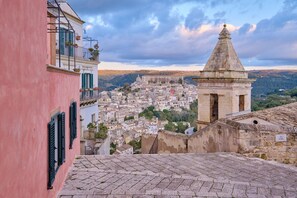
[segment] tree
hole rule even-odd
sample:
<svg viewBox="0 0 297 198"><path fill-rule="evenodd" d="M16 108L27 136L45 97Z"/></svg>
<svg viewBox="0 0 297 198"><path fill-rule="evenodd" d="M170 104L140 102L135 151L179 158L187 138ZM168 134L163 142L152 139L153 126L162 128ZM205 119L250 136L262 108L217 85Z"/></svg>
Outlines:
<svg viewBox="0 0 297 198"><path fill-rule="evenodd" d="M170 131L175 132L176 131L176 127L175 124L174 124L171 122L170 122L164 126L164 129Z"/></svg>
<svg viewBox="0 0 297 198"><path fill-rule="evenodd" d="M98 131L95 135L95 138L102 139L106 139L107 137L108 128L102 123L101 124L100 122Z"/></svg>
<svg viewBox="0 0 297 198"><path fill-rule="evenodd" d="M113 154L116 150L117 144L116 144L112 142L110 145L110 154Z"/></svg>
<svg viewBox="0 0 297 198"><path fill-rule="evenodd" d="M177 128L176 132L179 133L184 133L185 131L188 127L188 125L184 125L183 122L178 122L177 124Z"/></svg>
<svg viewBox="0 0 297 198"><path fill-rule="evenodd" d="M140 149L141 149L141 140L137 141L138 140L133 140L128 143L128 144L132 146L134 151L135 152Z"/></svg>
<svg viewBox="0 0 297 198"><path fill-rule="evenodd" d="M150 106L146 109L148 109L148 111L154 111L155 107L154 106Z"/></svg>
<svg viewBox="0 0 297 198"><path fill-rule="evenodd" d="M108 127L107 127L102 123L100 123L99 126L99 132L107 133L108 129Z"/></svg>

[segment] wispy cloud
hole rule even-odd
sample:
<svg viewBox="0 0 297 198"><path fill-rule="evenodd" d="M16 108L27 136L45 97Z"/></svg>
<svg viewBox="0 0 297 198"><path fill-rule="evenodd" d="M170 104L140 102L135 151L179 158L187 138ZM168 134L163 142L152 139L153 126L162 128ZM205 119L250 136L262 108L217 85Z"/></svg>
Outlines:
<svg viewBox="0 0 297 198"><path fill-rule="evenodd" d="M283 5L278 7L278 11L270 12L271 1L264 0L259 4L251 4L247 5L245 1L224 0L220 1L190 0L125 0L87 0L83 1L69 0L69 2L82 18L86 21L85 28L89 35L98 39L103 50L100 56L102 61L127 63L128 64L158 66L189 65L201 65L205 64L218 38L218 34L222 28L223 23L227 23L228 28L232 34L232 41L237 52L244 65L250 66L255 65L297 65L297 30L297 0L277 0L277 2L283 1ZM256 21L254 12L250 13L253 10L258 10Z"/></svg>

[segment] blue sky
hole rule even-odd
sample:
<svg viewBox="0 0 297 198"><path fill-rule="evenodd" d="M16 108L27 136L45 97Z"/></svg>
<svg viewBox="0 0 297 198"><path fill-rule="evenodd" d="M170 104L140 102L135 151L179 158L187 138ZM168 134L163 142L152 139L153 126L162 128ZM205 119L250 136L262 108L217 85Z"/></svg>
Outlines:
<svg viewBox="0 0 297 198"><path fill-rule="evenodd" d="M155 68L164 67L176 67L187 68L204 65L216 44L219 33L225 22L231 33L233 44L244 66L297 66L297 0L86 0L82 1L74 0L67 0L83 20L86 21L85 28L88 35L98 39L102 50L100 57L102 63L98 66L102 68L132 66Z"/></svg>

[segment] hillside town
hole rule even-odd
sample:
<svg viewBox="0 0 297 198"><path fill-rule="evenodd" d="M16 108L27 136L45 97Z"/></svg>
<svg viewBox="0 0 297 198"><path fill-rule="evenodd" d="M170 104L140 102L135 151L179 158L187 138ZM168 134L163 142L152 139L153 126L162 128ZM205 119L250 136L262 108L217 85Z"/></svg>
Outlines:
<svg viewBox="0 0 297 198"><path fill-rule="evenodd" d="M159 130L164 130L164 126L169 122L166 120L160 120L155 116L151 119L147 119L144 117L140 117L139 114L144 111L147 107L152 106L157 110L161 111L166 110L173 110L179 112L190 109L190 104L197 99L197 87L193 85L184 82L183 77L169 76L138 76L135 82L130 85L126 85L108 92L106 91L100 93L98 101L99 103L99 123L104 123L104 125L108 127L111 140L112 143L116 144L118 149L127 144L133 140L139 141L142 134L157 134Z"/></svg>
<svg viewBox="0 0 297 198"><path fill-rule="evenodd" d="M214 14L216 23L211 22L209 13L197 9L202 1L188 3L184 1L113 1L86 1L64 0L30 1L0 1L1 13L0 22L3 26L0 32L0 40L5 49L0 56L0 63L2 70L0 81L0 102L1 108L0 121L0 168L1 172L0 197L57 198L121 197L126 198L145 197L149 198L216 197L297 197L297 100L256 111L252 109L251 90L254 82L260 80L250 77L240 58L244 57L241 50L251 47L255 52L251 59L265 59L263 51L268 52L270 46L278 46L276 53L265 57L274 62L280 52L296 54L295 44L281 45L293 35L296 6L292 0L284 0L282 7L272 4L280 9L269 18L263 17L253 21L229 21L240 26L222 23L228 19L249 17L241 10L233 9L242 1L224 1L230 8L212 2L208 7L214 12L217 5L219 11L232 9L235 17L225 16L225 12ZM200 63L193 56L204 61L199 77L192 77L198 86L187 84L182 76L150 75L138 76L136 81L110 91L99 91L98 69L106 60L122 63L138 63L159 65L173 63L177 65ZM136 33L138 22L145 28L140 37ZM185 15L172 18L179 9ZM206 46L213 46L212 54L207 54ZM263 5L249 8L268 7L269 3L262 1ZM201 18L200 12L206 17L202 23L196 24ZM178 48L174 48L174 40L180 40ZM170 37L170 48L163 42ZM276 43L271 35L276 35L280 42ZM202 49L203 53L197 54L195 48ZM232 42L238 46L238 55ZM297 97L297 92L291 92L291 96ZM128 54L127 45L134 56ZM217 34L215 47L213 35ZM253 36L260 33L260 40ZM264 50L258 48L257 44L261 44ZM209 57L206 63L202 57ZM103 47L106 54L102 56Z"/></svg>

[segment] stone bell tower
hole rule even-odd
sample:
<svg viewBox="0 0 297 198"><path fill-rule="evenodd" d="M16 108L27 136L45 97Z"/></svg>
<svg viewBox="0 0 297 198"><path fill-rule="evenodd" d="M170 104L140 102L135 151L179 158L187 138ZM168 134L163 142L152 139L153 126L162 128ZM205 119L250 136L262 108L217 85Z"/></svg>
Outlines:
<svg viewBox="0 0 297 198"><path fill-rule="evenodd" d="M251 112L251 83L255 80L248 79L248 75L240 61L232 45L230 34L225 25L219 35L219 39L208 61L203 70L200 74L200 78L197 79L198 85L198 112L197 129L199 130L205 127L209 124L221 118L226 118L224 117Z"/></svg>

